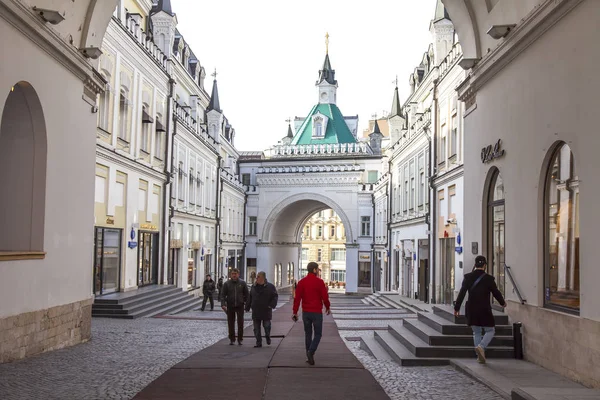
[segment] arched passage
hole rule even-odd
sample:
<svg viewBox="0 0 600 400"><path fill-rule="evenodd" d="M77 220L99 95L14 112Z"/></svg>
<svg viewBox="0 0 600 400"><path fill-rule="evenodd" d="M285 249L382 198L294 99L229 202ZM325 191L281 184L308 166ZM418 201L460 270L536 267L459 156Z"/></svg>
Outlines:
<svg viewBox="0 0 600 400"><path fill-rule="evenodd" d="M41 103L34 88L27 82L21 81L11 88L5 104L0 125L0 197L0 251L9 252L42 252L44 248L44 231L47 143L45 122Z"/></svg>

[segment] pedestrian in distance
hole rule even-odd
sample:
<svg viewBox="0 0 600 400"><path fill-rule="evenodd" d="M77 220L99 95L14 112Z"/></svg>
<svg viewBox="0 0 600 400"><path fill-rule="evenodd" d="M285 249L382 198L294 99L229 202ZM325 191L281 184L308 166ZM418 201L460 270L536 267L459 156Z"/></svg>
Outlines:
<svg viewBox="0 0 600 400"><path fill-rule="evenodd" d="M475 350L479 364L485 364L486 360L485 351L494 337L495 331L495 320L492 312L490 294L494 297L503 308L506 307L506 302L502 295L498 289L494 277L486 273L487 259L483 256L477 256L475 260L475 267L474 271L465 275L463 281L454 309L454 315L459 316L460 312L460 308L467 292L469 293L469 298L465 305L465 315L467 320L467 324L472 328L474 339Z"/></svg>
<svg viewBox="0 0 600 400"><path fill-rule="evenodd" d="M211 275L207 274L202 288L203 298L202 306L200 310L204 312L207 301L210 300L211 312L214 308L214 301L213 297L216 286L214 280L212 280Z"/></svg>
<svg viewBox="0 0 600 400"><path fill-rule="evenodd" d="M317 262L310 262L307 266L308 274L298 282L294 299L292 320L297 321L300 304L302 304L302 318L304 326L305 336L305 343L307 362L311 365L315 365L314 356L322 336L323 320L322 310L324 305L326 310L326 314L330 315L330 305L327 288L323 280L317 276L319 268Z"/></svg>
<svg viewBox="0 0 600 400"><path fill-rule="evenodd" d="M256 340L255 348L262 347L261 323L263 325L267 345L271 345L271 339L270 335L271 329L272 312L277 306L278 298L278 294L274 285L267 281L265 272L261 271L256 276L256 283L251 287L248 301L246 303L246 311L252 310L252 316L254 332Z"/></svg>
<svg viewBox="0 0 600 400"><path fill-rule="evenodd" d="M249 294L247 285L245 281L239 279L239 269L233 268L230 275L230 279L223 284L221 296L221 303L222 309L227 313L228 326L230 345L234 344L236 339L235 330L235 322L237 318L237 337L238 345L242 346L244 323L244 313L245 305L248 299Z"/></svg>
<svg viewBox="0 0 600 400"><path fill-rule="evenodd" d="M223 277L219 277L217 285L218 295L218 300L220 303L221 299L222 301L221 296L223 285Z"/></svg>

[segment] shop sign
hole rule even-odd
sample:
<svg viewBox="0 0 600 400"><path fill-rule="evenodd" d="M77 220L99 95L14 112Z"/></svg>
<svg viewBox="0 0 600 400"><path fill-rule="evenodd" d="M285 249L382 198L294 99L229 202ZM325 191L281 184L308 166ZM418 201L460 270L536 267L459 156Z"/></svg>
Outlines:
<svg viewBox="0 0 600 400"><path fill-rule="evenodd" d="M459 246L455 247L455 249L456 253L461 254L463 252L463 248L462 246Z"/></svg>
<svg viewBox="0 0 600 400"><path fill-rule="evenodd" d="M140 229L145 230L154 230L154 231L158 230L157 226L150 224L141 224L140 227Z"/></svg>
<svg viewBox="0 0 600 400"><path fill-rule="evenodd" d="M359 262L370 262L371 260L371 254L369 253L360 253L359 256Z"/></svg>
<svg viewBox="0 0 600 400"><path fill-rule="evenodd" d="M191 242L191 249L196 250L200 250L201 248L201 243L198 241L195 241Z"/></svg>
<svg viewBox="0 0 600 400"><path fill-rule="evenodd" d="M169 248L174 249L184 248L183 247L183 241L181 240L170 240L169 247Z"/></svg>
<svg viewBox="0 0 600 400"><path fill-rule="evenodd" d="M133 249L137 247L137 241L128 241L128 247L131 249Z"/></svg>
<svg viewBox="0 0 600 400"><path fill-rule="evenodd" d="M110 217L109 216L106 220L106 224L110 225L114 225L114 219Z"/></svg>
<svg viewBox="0 0 600 400"><path fill-rule="evenodd" d="M505 150L501 148L501 139L497 139L499 140L493 146L489 145L481 149L481 159L483 163L487 163L497 158L501 157L505 154Z"/></svg>

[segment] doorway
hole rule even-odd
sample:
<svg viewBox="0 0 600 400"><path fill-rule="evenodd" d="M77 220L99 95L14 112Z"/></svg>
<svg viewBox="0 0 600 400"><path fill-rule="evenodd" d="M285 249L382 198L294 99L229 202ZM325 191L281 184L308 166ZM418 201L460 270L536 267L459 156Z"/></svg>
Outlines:
<svg viewBox="0 0 600 400"><path fill-rule="evenodd" d="M504 269L505 261L505 202L503 179L497 169L492 172L493 174L490 184L488 196L488 239L488 248L487 255L489 272L495 279L499 290L505 297L505 273Z"/></svg>
<svg viewBox="0 0 600 400"><path fill-rule="evenodd" d="M179 259L179 249L175 248L171 248L169 251L168 267L167 276L167 284L171 285L175 284L176 280L176 271Z"/></svg>
<svg viewBox="0 0 600 400"><path fill-rule="evenodd" d="M140 231L138 241L138 269L137 273L138 281L137 283L139 287L157 283L158 269L158 245L159 233Z"/></svg>
<svg viewBox="0 0 600 400"><path fill-rule="evenodd" d="M455 278L455 238L450 237L440 238L440 258L441 282L442 286L441 291L442 296L441 301L442 304L451 304L454 300Z"/></svg>
<svg viewBox="0 0 600 400"><path fill-rule="evenodd" d="M95 228L95 241L94 280L94 295L100 295L119 291L120 287L121 243L121 229Z"/></svg>

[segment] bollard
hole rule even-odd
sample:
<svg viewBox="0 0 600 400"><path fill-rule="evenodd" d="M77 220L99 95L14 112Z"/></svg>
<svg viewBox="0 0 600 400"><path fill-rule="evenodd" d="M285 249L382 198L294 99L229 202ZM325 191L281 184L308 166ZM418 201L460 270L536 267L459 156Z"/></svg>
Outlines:
<svg viewBox="0 0 600 400"><path fill-rule="evenodd" d="M522 322L515 322L517 323L513 323L513 329L514 351L514 358L517 359L523 359L523 351L522 334L521 330L522 326Z"/></svg>

